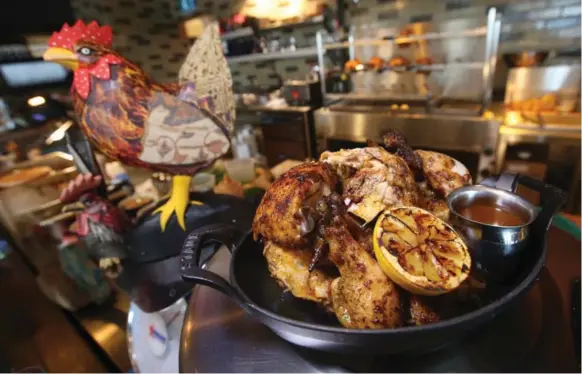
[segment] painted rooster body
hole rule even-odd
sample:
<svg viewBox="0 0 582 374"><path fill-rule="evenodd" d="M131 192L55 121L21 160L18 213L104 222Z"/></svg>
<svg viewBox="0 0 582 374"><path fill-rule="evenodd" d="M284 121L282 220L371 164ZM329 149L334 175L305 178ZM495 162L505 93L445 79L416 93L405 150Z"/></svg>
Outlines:
<svg viewBox="0 0 582 374"><path fill-rule="evenodd" d="M179 224L184 228L184 214L188 201L188 192L192 175L210 164L216 159L227 152L229 147L229 135L234 115L226 99L227 105L217 108L215 99L210 95L200 95L200 87L207 87L201 79L185 77L185 83L164 85L153 82L141 68L121 56L111 49L111 28L99 27L95 22L85 25L80 21L72 27L66 25L49 40L49 50L45 53L44 60L55 61L74 70L74 78L71 93L76 115L83 130L94 145L106 155L125 164L176 175L169 201L160 208L162 230L172 214L176 212ZM218 42L217 32L211 29L201 40L215 47ZM225 76L217 82L228 85L231 81L227 67ZM232 96L229 86L223 92Z"/></svg>

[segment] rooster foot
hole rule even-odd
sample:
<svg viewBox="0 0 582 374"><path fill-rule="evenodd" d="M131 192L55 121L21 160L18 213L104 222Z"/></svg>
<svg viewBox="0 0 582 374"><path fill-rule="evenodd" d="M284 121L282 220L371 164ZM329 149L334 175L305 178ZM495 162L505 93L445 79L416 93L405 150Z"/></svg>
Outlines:
<svg viewBox="0 0 582 374"><path fill-rule="evenodd" d="M99 268L104 271L105 275L106 275L110 278L117 278L121 272L123 268L120 262L120 259L116 257L111 257L107 258L103 258L99 260Z"/></svg>
<svg viewBox="0 0 582 374"><path fill-rule="evenodd" d="M189 201L189 190L192 177L179 175L172 178L172 189L169 200L153 212L152 214L160 213L160 224L162 232L165 231L167 224L173 213L175 213L179 224L182 229L186 231L185 220L185 216L186 210L189 204L194 205L203 205L203 203L198 201Z"/></svg>

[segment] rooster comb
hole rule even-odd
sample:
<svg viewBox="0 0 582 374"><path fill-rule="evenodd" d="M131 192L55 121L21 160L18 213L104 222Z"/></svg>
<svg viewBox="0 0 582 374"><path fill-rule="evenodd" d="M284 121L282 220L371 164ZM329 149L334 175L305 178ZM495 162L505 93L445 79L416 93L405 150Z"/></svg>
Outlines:
<svg viewBox="0 0 582 374"><path fill-rule="evenodd" d="M112 30L110 26L99 26L95 20L86 25L79 19L73 26L69 26L66 22L62 27L60 31L53 33L48 42L48 47L57 47L71 49L78 40L87 40L106 47L111 47L112 41Z"/></svg>
<svg viewBox="0 0 582 374"><path fill-rule="evenodd" d="M61 193L59 199L64 203L69 203L78 200L80 196L86 193L94 191L101 183L103 177L89 174L79 174L75 179L71 180L65 189Z"/></svg>

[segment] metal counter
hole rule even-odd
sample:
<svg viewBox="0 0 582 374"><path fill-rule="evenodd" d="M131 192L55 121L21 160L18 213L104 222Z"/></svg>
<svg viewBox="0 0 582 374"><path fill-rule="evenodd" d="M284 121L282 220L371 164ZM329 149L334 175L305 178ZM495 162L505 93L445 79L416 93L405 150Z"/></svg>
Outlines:
<svg viewBox="0 0 582 374"><path fill-rule="evenodd" d="M403 114L405 113L393 114L388 111L335 111L328 108L321 108L315 112L315 121L317 148L319 153L332 149L337 140L352 142L356 145L365 144L368 139L381 140L383 134L392 129L398 130L406 136L410 145L415 148L423 148L442 152L472 154L471 159L475 160L469 169L476 181L489 174L490 166L494 161L499 129L501 123L497 120L474 116L447 115L415 113Z"/></svg>
<svg viewBox="0 0 582 374"><path fill-rule="evenodd" d="M496 120L490 120L479 117L471 117L416 114L405 115L407 114L392 115L388 113L372 112L337 112L331 111L327 108L321 108L315 112L316 135L320 139L340 139L365 143L367 139L380 139L385 132L390 129L395 129L403 133L413 147L423 147L470 151L479 153L487 149L495 149L500 122Z"/></svg>

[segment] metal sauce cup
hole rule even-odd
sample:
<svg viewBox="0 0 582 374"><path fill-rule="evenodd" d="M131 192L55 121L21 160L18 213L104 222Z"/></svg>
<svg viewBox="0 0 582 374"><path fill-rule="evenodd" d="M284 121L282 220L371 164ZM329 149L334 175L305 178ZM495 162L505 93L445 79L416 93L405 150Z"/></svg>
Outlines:
<svg viewBox="0 0 582 374"><path fill-rule="evenodd" d="M530 234L530 227L537 215L535 206L519 196L506 190L479 185L460 188L454 191L447 197L451 223L462 236L470 250L473 265L488 280L502 282L512 275L519 263L520 255L527 245ZM466 217L462 214L463 210L474 204L484 204L497 207L510 212L522 218L523 224L515 226L505 226L483 223Z"/></svg>

